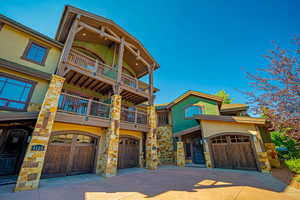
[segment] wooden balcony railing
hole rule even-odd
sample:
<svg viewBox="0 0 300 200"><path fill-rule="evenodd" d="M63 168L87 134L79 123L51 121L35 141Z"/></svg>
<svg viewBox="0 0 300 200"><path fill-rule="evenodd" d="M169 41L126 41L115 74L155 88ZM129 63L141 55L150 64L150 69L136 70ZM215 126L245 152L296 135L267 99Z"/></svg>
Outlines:
<svg viewBox="0 0 300 200"><path fill-rule="evenodd" d="M58 110L66 112L81 115L92 116L109 119L110 109L110 105L105 103L100 102L89 99L84 98L77 96L64 93L62 93L59 100Z"/></svg>
<svg viewBox="0 0 300 200"><path fill-rule="evenodd" d="M147 123L147 113L145 112L135 110L131 110L124 108L122 108L121 111L121 121L132 123L134 123L146 125Z"/></svg>
<svg viewBox="0 0 300 200"><path fill-rule="evenodd" d="M112 67L86 55L80 53L70 52L68 59L68 63L73 66L79 67L84 69L92 73L109 78L113 80L116 80L117 76L117 69L112 68ZM148 84L145 83L139 80L138 79L123 73L121 79L123 84L137 90L137 91L141 92L146 93L148 89Z"/></svg>

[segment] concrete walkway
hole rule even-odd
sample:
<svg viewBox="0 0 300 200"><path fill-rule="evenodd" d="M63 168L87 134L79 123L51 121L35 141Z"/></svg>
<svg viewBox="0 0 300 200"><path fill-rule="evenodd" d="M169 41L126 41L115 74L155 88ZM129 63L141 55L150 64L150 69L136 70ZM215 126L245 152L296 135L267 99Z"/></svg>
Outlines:
<svg viewBox="0 0 300 200"><path fill-rule="evenodd" d="M186 168L164 167L155 171L151 171L143 169L136 169L122 170L117 177L106 178L102 178L93 174L47 179L42 180L39 190L12 193L13 185L0 186L0 200L61 200L125 200L130 199L134 200L145 199L168 200L239 200L285 200L300 199L300 191L292 188L286 188L286 185L268 174L264 174L256 172L241 171L200 168Z"/></svg>

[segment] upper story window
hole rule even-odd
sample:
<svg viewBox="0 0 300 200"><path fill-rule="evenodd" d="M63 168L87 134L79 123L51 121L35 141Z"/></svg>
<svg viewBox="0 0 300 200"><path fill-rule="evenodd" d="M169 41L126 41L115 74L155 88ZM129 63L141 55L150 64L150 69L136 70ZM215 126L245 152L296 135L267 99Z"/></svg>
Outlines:
<svg viewBox="0 0 300 200"><path fill-rule="evenodd" d="M46 58L49 51L49 48L46 46L38 43L34 41L30 40L26 48L22 57L24 59L28 61L32 62L36 64L43 65L45 65Z"/></svg>
<svg viewBox="0 0 300 200"><path fill-rule="evenodd" d="M167 112L157 112L157 116L158 126L164 126L169 124L169 120L168 117L169 113Z"/></svg>
<svg viewBox="0 0 300 200"><path fill-rule="evenodd" d="M191 105L185 108L185 117L187 118L189 117L193 117L195 115L199 115L204 113L203 107L198 105Z"/></svg>
<svg viewBox="0 0 300 200"><path fill-rule="evenodd" d="M35 84L35 82L28 80L12 76L7 74L1 73L0 74L0 109L9 110L26 111L26 109L30 100Z"/></svg>

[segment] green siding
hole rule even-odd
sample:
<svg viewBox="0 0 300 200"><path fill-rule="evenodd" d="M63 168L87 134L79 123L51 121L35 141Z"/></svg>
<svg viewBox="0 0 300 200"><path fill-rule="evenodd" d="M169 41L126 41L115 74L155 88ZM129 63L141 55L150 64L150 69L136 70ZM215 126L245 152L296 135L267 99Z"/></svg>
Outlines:
<svg viewBox="0 0 300 200"><path fill-rule="evenodd" d="M104 60L106 64L111 66L112 65L114 48L112 47L110 48L106 46L100 44L96 44L87 42L79 41L74 41L74 45L83 47L87 49L92 51L92 52L97 54L98 56ZM124 60L123 63L124 67L134 75L136 76L136 74L131 68ZM117 56L115 56L115 62L113 63L117 64ZM116 50L116 54L118 53Z"/></svg>
<svg viewBox="0 0 300 200"><path fill-rule="evenodd" d="M204 106L204 114L217 115L219 115L219 109L217 103L217 102L194 96L191 95L185 99L173 106L171 110L172 120L173 129L173 133L174 133L188 129L198 125L200 124L195 120L191 120L185 119L185 115L184 110L185 107L192 104Z"/></svg>

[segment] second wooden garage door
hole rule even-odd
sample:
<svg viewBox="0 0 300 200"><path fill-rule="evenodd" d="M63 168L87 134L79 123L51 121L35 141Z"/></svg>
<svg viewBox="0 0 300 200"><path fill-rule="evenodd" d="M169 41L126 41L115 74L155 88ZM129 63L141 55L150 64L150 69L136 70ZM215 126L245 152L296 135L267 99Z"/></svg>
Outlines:
<svg viewBox="0 0 300 200"><path fill-rule="evenodd" d="M122 169L123 168L128 168L137 167L139 163L139 142L137 139L129 137L123 137L120 137L119 143L118 156L118 168Z"/></svg>
<svg viewBox="0 0 300 200"><path fill-rule="evenodd" d="M219 168L243 169L252 170L257 170L256 160L250 138L249 136L237 135L222 135L224 136L219 136L211 139L211 146L213 157L214 163L214 167Z"/></svg>
<svg viewBox="0 0 300 200"><path fill-rule="evenodd" d="M89 136L85 135L71 134L64 134L62 135L56 135L51 137L46 154L43 172L43 177L56 176L63 176L83 173L92 172L95 154L96 138Z"/></svg>

